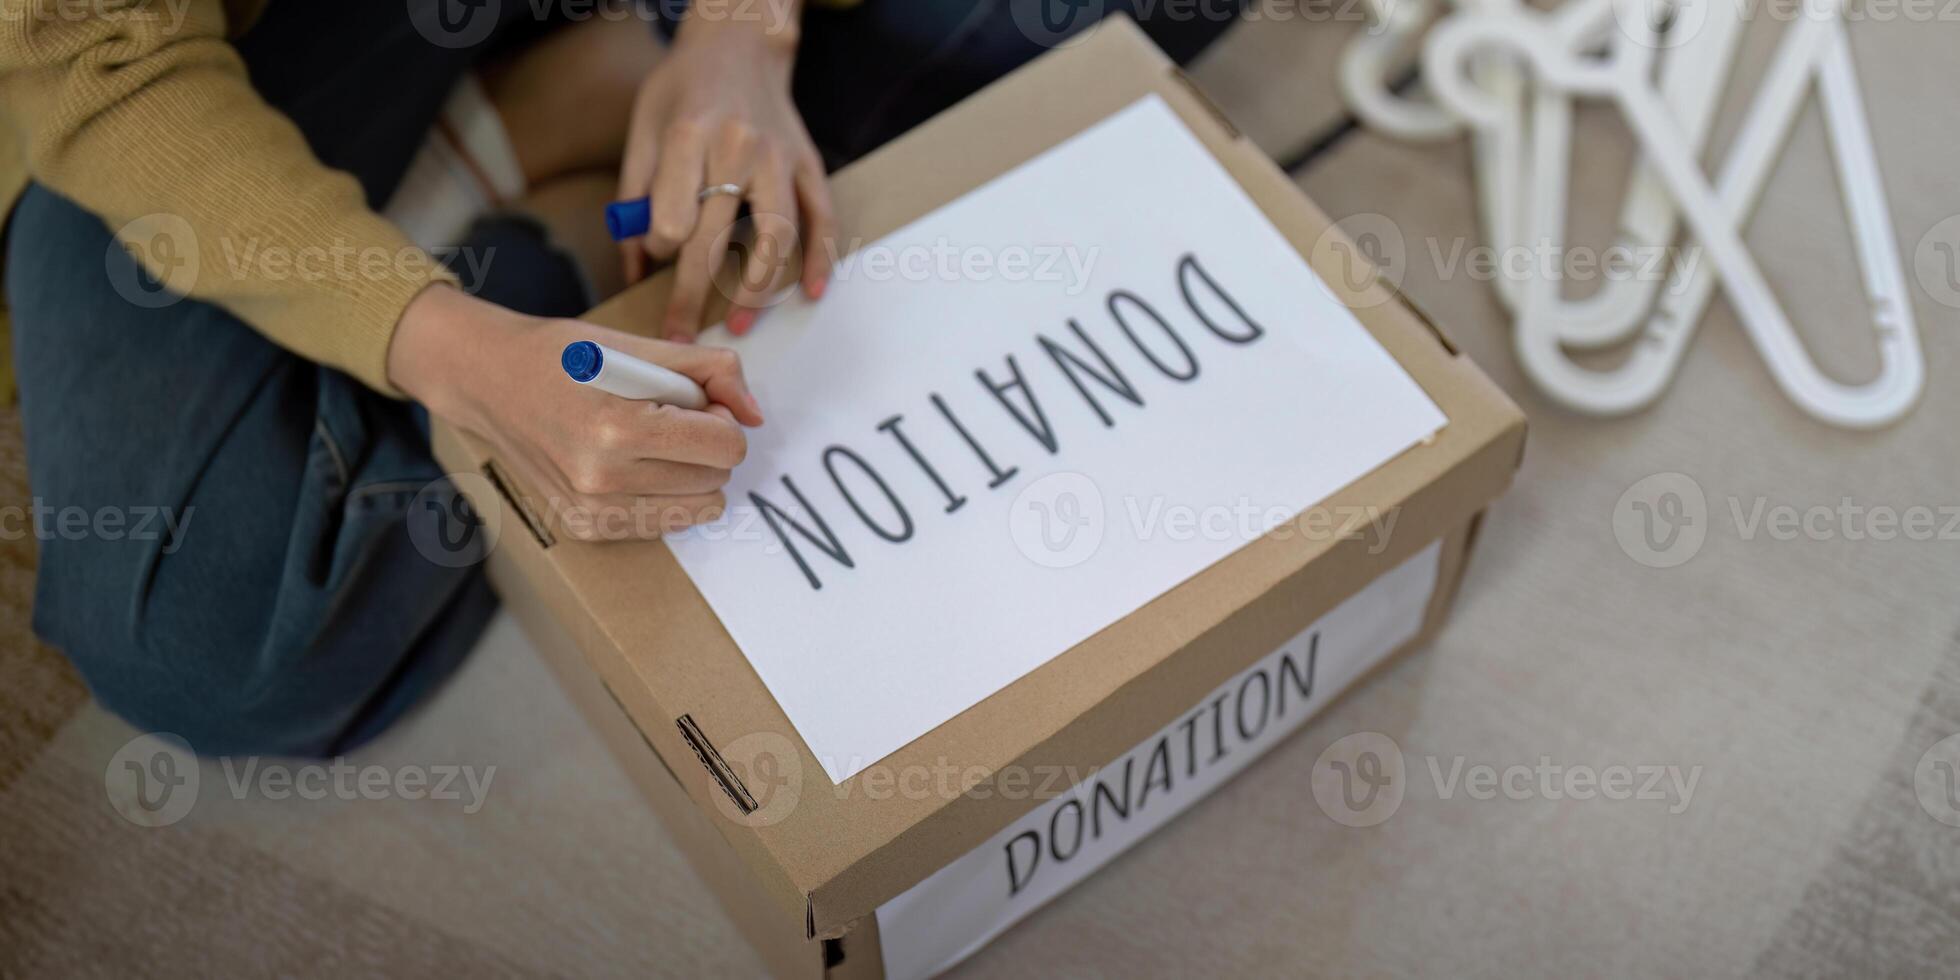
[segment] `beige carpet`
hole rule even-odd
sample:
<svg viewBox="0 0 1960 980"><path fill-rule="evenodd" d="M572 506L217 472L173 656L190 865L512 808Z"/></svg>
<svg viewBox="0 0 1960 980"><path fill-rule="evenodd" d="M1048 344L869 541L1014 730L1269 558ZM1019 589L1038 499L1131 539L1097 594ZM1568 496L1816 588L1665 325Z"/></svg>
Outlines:
<svg viewBox="0 0 1960 980"><path fill-rule="evenodd" d="M52 736L87 699L87 692L76 673L57 652L36 641L29 629L33 603L36 547L32 536L0 537L0 793L20 775ZM30 500L18 411L0 408L0 506L23 506Z"/></svg>
<svg viewBox="0 0 1960 980"><path fill-rule="evenodd" d="M1488 284L1444 267L1455 242L1476 245L1469 171L1460 145L1409 147L1359 132L1340 140L1302 173L1302 186L1335 216L1380 215L1402 238L1402 284L1529 412L1535 431L1516 489L1492 511L1453 623L1428 650L1399 664L1199 807L979 955L962 975L1680 976L1960 976L1960 830L1935 821L1915 794L1914 770L1928 748L1960 727L1960 541L1776 540L1737 521L1756 504L1960 507L1960 312L1913 284L1931 378L1923 405L1899 427L1861 436L1818 427L1781 400L1725 307L1717 304L1670 396L1651 413L1615 422L1585 421L1550 407L1519 376ZM497 766L484 804L233 798L221 766L203 766L196 809L173 827L144 830L117 817L104 796L104 766L133 733L86 701L73 677L26 637L28 550L0 542L0 975L408 974L754 976L760 968L513 628L502 622L451 687L357 764ZM1900 243L1910 261L1924 234L1960 207L1952 161L1959 24L1865 20L1851 29ZM1818 117L1807 115L1748 238L1825 364L1851 378L1871 368L1857 286ZM1331 60L1350 26L1321 19L1246 24L1196 70L1201 84L1267 150L1283 154L1340 124ZM1443 798L1422 772L1461 757L1469 764L1701 767L1691 802ZM1396 816L1375 829L1346 828L1322 816L1308 787L1313 760L1336 737L1367 729L1395 738L1416 775ZM1644 476L1685 473L1707 496L1706 543L1690 562L1665 570L1634 563L1615 541L1612 517L1623 493ZM1605 244L1628 156L1625 134L1605 112L1585 117L1574 241ZM1746 62L1759 72L1777 31L1766 19L1752 30ZM20 499L18 451L10 448L0 486Z"/></svg>

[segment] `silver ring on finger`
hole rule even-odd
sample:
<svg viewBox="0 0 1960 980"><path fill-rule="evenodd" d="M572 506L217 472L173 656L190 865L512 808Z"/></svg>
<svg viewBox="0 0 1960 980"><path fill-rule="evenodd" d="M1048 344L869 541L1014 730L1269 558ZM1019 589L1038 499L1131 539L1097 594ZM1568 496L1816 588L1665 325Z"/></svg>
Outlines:
<svg viewBox="0 0 1960 980"><path fill-rule="evenodd" d="M720 183L707 186L697 193L697 201L704 202L713 197L722 195L733 196L739 198L745 196L746 190L738 183Z"/></svg>

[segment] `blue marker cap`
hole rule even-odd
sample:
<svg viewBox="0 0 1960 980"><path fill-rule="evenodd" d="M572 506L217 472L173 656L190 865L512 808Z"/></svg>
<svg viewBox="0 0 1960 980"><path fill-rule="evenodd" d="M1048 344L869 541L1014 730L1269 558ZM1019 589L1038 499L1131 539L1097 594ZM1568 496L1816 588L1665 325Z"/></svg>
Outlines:
<svg viewBox="0 0 1960 980"><path fill-rule="evenodd" d="M650 227L650 200L643 197L639 199L609 203L606 209L606 224L609 232L614 241L623 241L646 234Z"/></svg>
<svg viewBox="0 0 1960 980"><path fill-rule="evenodd" d="M582 384L588 383L599 375L603 362L603 351L596 343L589 341L577 341L567 345L562 354L561 363L568 375L574 380Z"/></svg>

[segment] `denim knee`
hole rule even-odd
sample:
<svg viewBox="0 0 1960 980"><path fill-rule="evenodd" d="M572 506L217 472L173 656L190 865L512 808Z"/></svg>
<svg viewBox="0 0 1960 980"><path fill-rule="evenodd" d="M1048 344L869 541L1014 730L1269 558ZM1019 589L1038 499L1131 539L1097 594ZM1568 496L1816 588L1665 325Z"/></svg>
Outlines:
<svg viewBox="0 0 1960 980"><path fill-rule="evenodd" d="M414 552L401 518L417 488L440 477L412 408L281 349L220 308L181 297L157 303L104 288L104 276L135 275L134 263L99 220L38 187L16 212L7 264L31 487L52 521L42 541L35 607L35 629L69 656L105 706L145 729L172 731L205 753L261 752L312 755L333 751L405 702L404 691L431 687L428 650L455 650L481 628L487 604L460 602L481 571L437 564Z"/></svg>

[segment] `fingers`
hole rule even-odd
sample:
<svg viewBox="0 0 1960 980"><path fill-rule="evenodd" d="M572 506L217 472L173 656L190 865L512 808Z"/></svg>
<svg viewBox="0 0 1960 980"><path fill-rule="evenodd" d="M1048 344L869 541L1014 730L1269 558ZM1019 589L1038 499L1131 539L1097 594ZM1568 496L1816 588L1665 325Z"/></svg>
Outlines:
<svg viewBox="0 0 1960 980"><path fill-rule="evenodd" d="M567 535L578 540L613 540L652 537L718 518L724 507L722 489L746 452L745 436L726 411L700 412L647 403L607 398L607 407L595 415L582 443L559 463L561 495L551 500L551 509Z"/></svg>
<svg viewBox="0 0 1960 980"><path fill-rule="evenodd" d="M639 416L629 428L629 437L620 447L644 458L654 458L730 471L747 456L747 440L739 425L715 414L641 402L637 407Z"/></svg>
<svg viewBox="0 0 1960 980"><path fill-rule="evenodd" d="M575 448L560 461L567 489L580 496L654 496L712 492L725 484L733 467L746 455L746 442L738 426L713 414L649 405L645 409L604 415L596 420L587 445Z"/></svg>
<svg viewBox="0 0 1960 980"><path fill-rule="evenodd" d="M804 136L799 147L764 141L756 125L741 119L705 120L684 116L661 128L657 140L631 140L621 170L619 200L648 197L651 227L643 237L620 245L622 272L628 284L643 280L659 262L674 261L674 286L658 332L670 341L686 343L697 335L716 273L720 270L743 199L749 200L755 219L755 240L733 295L727 324L736 335L745 334L789 267L799 238L803 247L798 279L807 296L820 298L830 278L835 232L828 187L820 159ZM701 200L702 189L725 184L743 188L743 195L719 194Z"/></svg>
<svg viewBox="0 0 1960 980"><path fill-rule="evenodd" d="M664 260L673 256L696 228L700 205L697 196L704 184L703 178L708 149L705 133L699 124L682 119L671 125L664 134L664 141L648 192L651 199L651 226L644 240L644 251L654 259Z"/></svg>
<svg viewBox="0 0 1960 980"><path fill-rule="evenodd" d="M797 225L795 219L796 198L791 176L785 166L764 166L756 175L750 195L752 235L749 255L743 267L727 320L730 331L737 336L745 335L754 323L756 311L766 305L794 252Z"/></svg>
<svg viewBox="0 0 1960 980"><path fill-rule="evenodd" d="M706 142L700 125L681 120L665 130L658 141L630 140L622 165L617 200L649 199L650 222L647 234L618 243L625 281L630 285L646 277L654 261L670 258L691 233L697 218L697 200L706 154Z"/></svg>
<svg viewBox="0 0 1960 980"><path fill-rule="evenodd" d="M721 347L666 342L632 335L608 331L607 343L621 351L679 372L701 385L712 403L706 413L747 426L757 426L763 423L762 412L745 378L740 358L735 352ZM627 405L647 404L623 402Z"/></svg>
<svg viewBox="0 0 1960 980"><path fill-rule="evenodd" d="M714 194L701 202L692 229L679 251L675 271L675 286L663 328L666 339L685 342L697 333L712 277L728 246L741 200L736 194ZM717 129L708 148L705 171L695 186L696 195L702 186L734 185L748 192L755 177L759 140L757 128L745 122L730 120Z"/></svg>
<svg viewBox="0 0 1960 980"><path fill-rule="evenodd" d="M629 140L625 149L615 201L629 201L650 195L660 148L655 140L639 138ZM625 282L630 285L644 278L650 266L646 252L645 237L641 236L618 242ZM638 133L640 126L633 129Z"/></svg>
<svg viewBox="0 0 1960 980"><path fill-rule="evenodd" d="M697 335L715 271L727 249L739 203L735 195L714 195L701 206L698 224L682 246L674 268L674 285L662 326L662 334L668 341L687 344Z"/></svg>
<svg viewBox="0 0 1960 980"><path fill-rule="evenodd" d="M567 537L582 541L614 541L654 538L718 519L726 508L724 495L718 491L704 494L661 496L625 496L621 495L579 496L559 502L554 512L559 528Z"/></svg>
<svg viewBox="0 0 1960 980"><path fill-rule="evenodd" d="M746 453L746 441L738 425L722 412L701 412L613 398L621 407L598 414L585 444L559 466L563 493L550 501L552 512L564 534L576 540L607 541L654 537L718 519L726 507L722 489Z"/></svg>
<svg viewBox="0 0 1960 980"><path fill-rule="evenodd" d="M718 483L712 488L697 491L686 489L710 477L689 467L654 465L642 471L649 486L672 487L671 493L584 493L538 469L529 455L500 440L499 458L509 464L517 478L514 487L533 512L548 515L552 532L575 540L604 541L653 538L718 519L725 510L725 496ZM541 500L524 488L549 488ZM723 471L713 478L725 481L728 475Z"/></svg>
<svg viewBox="0 0 1960 980"><path fill-rule="evenodd" d="M764 421L760 407L744 376L739 356L725 348L689 345L685 346L663 345L659 351L650 353L651 357L664 365L689 377L701 385L714 404L709 411L723 406L735 422L748 426L760 426Z"/></svg>
<svg viewBox="0 0 1960 980"><path fill-rule="evenodd" d="M574 489L588 493L629 492L633 493L668 492L667 488L634 483L627 468L632 464L656 460L731 471L747 454L746 438L739 425L717 414L646 402L619 400L619 407L606 409L594 421L590 440L601 469L584 480L574 473Z"/></svg>
<svg viewBox="0 0 1960 980"><path fill-rule="evenodd" d="M830 276L836 234L827 181L820 162L813 153L795 172L794 183L803 219L803 265L801 283L805 294L812 299L821 298Z"/></svg>
<svg viewBox="0 0 1960 980"><path fill-rule="evenodd" d="M566 466L566 489L581 498L636 498L640 496L692 496L715 493L729 483L729 469L662 459L636 459L616 449L602 449Z"/></svg>
<svg viewBox="0 0 1960 980"><path fill-rule="evenodd" d="M662 459L629 459L617 464L617 485L625 492L645 496L680 496L712 493L721 489L730 478L730 471L722 468Z"/></svg>

